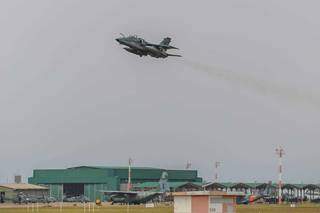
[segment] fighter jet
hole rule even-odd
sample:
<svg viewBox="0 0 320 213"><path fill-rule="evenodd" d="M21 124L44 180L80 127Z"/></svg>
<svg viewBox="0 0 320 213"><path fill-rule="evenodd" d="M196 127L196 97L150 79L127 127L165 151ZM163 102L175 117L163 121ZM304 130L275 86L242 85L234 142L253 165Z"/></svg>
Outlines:
<svg viewBox="0 0 320 213"><path fill-rule="evenodd" d="M169 49L179 49L177 48L169 45L171 41L171 38L167 37L162 40L159 44L150 43L143 39L136 36L129 35L127 37L122 34L121 33L122 37L117 38L116 41L120 44L126 46L124 49L129 52L141 56L139 57L146 56L150 55L149 56L157 58L166 58L169 56L181 57L181 55L170 54L166 52Z"/></svg>
<svg viewBox="0 0 320 213"><path fill-rule="evenodd" d="M236 204L248 204L253 203L261 199L267 200L276 196L276 191L273 187L271 183L268 183L268 184L264 190L265 191L259 192L259 193L255 195L249 194L242 196L238 197L236 202L238 203Z"/></svg>

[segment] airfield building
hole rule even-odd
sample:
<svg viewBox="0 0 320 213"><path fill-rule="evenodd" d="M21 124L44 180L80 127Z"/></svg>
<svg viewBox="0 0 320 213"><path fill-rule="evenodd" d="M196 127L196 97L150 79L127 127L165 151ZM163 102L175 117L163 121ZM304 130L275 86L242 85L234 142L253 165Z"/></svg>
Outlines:
<svg viewBox="0 0 320 213"><path fill-rule="evenodd" d="M192 192L177 192L173 193L174 199L174 213L231 213L235 213L236 211L235 207L236 203L236 197L245 195L242 193L237 193L217 191L194 191Z"/></svg>
<svg viewBox="0 0 320 213"><path fill-rule="evenodd" d="M128 167L105 167L83 166L75 167L64 169L38 169L33 171L33 176L28 179L28 183L46 186L49 190L49 196L54 197L60 201L64 196L69 197L84 195L93 201L98 198L104 200L103 193L100 191L107 190L126 190L128 179ZM131 181L134 187L146 183L158 183L163 172L168 172L168 182L174 184L175 182L184 183L202 183L202 178L198 177L198 173L197 170L171 170L146 167L131 167Z"/></svg>
<svg viewBox="0 0 320 213"><path fill-rule="evenodd" d="M25 196L38 197L47 196L48 194L48 189L45 187L40 186L31 184L19 183L14 183L10 184L0 184L0 202L14 201L17 197L17 195L21 193L22 194L27 195Z"/></svg>

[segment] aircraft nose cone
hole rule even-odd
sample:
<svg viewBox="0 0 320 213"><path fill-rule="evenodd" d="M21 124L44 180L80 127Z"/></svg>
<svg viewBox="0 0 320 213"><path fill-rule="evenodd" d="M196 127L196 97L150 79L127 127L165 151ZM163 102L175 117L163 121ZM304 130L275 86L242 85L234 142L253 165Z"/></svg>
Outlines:
<svg viewBox="0 0 320 213"><path fill-rule="evenodd" d="M119 38L118 38L114 40L118 41L117 42L121 44L123 41L123 39Z"/></svg>

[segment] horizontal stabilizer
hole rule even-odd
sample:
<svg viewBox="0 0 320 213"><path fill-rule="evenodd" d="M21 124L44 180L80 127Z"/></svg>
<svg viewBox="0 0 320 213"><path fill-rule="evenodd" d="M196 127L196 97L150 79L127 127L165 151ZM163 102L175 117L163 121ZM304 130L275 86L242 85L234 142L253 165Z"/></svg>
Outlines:
<svg viewBox="0 0 320 213"><path fill-rule="evenodd" d="M168 56L181 57L183 57L181 55L171 54L167 54Z"/></svg>
<svg viewBox="0 0 320 213"><path fill-rule="evenodd" d="M167 46L166 49L179 49L179 48L172 46Z"/></svg>

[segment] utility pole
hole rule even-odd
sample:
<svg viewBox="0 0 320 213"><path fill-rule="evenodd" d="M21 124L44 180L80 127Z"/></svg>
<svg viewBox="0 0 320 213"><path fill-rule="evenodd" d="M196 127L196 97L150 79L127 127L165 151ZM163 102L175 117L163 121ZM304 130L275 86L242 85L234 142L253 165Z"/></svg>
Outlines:
<svg viewBox="0 0 320 213"><path fill-rule="evenodd" d="M132 186L131 183L131 166L133 161L131 157L130 157L128 161L128 178L127 191L130 191Z"/></svg>
<svg viewBox="0 0 320 213"><path fill-rule="evenodd" d="M215 160L214 167L214 182L217 182L218 180L218 167L220 167L221 163L222 162L216 161Z"/></svg>
<svg viewBox="0 0 320 213"><path fill-rule="evenodd" d="M278 203L281 204L282 200L282 183L283 185L282 177L283 167L282 162L282 158L284 154L284 149L280 146L279 145L277 149L276 147L276 153L278 157Z"/></svg>

